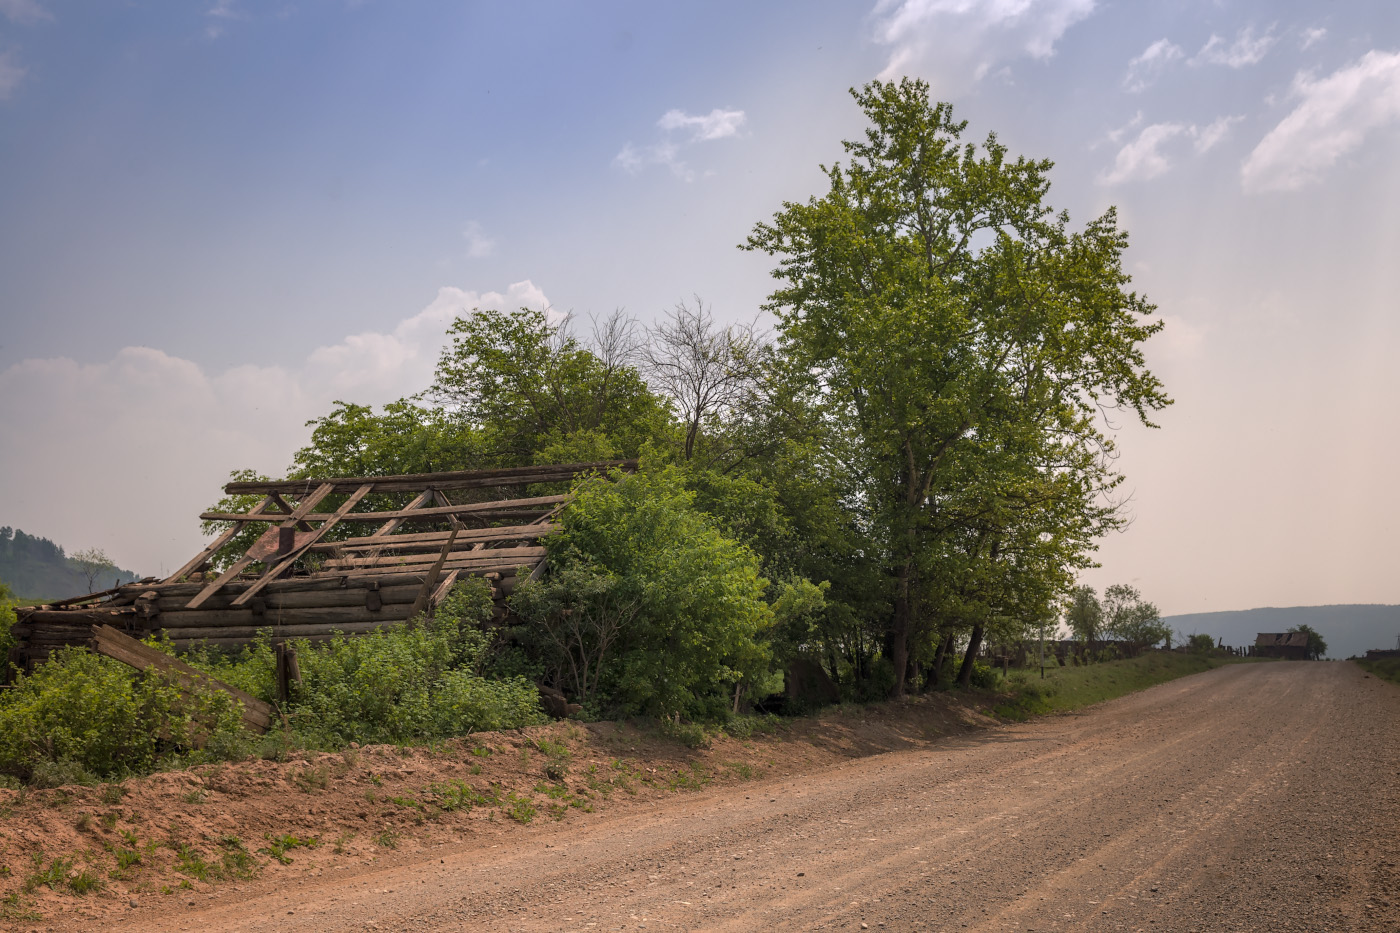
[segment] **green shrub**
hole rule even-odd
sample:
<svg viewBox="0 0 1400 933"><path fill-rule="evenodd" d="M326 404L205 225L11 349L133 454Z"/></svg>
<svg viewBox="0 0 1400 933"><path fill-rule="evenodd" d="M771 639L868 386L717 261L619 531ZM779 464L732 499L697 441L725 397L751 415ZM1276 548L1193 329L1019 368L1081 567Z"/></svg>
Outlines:
<svg viewBox="0 0 1400 933"><path fill-rule="evenodd" d="M735 683L756 684L767 678L770 656L760 637L772 625L773 615L763 597L767 587L757 555L720 532L711 518L696 508L679 469L666 468L606 479L595 477L582 480L562 517L563 531L547 539L552 573L545 580L522 587L512 599L512 608L529 623L519 633L554 673L554 679L593 710L664 717L678 713L698 721L722 718L732 701Z"/></svg>
<svg viewBox="0 0 1400 933"><path fill-rule="evenodd" d="M973 667L970 677L971 686L977 689L994 689L998 686L999 676L995 669L983 661L974 661Z"/></svg>
<svg viewBox="0 0 1400 933"><path fill-rule="evenodd" d="M662 719L659 728L660 733L679 742L689 748L708 748L711 743L711 736L703 724L679 722L671 719Z"/></svg>
<svg viewBox="0 0 1400 933"><path fill-rule="evenodd" d="M0 582L0 683L5 681L5 669L9 664L9 651L17 643L11 631L16 621L16 615L11 592L4 584Z"/></svg>
<svg viewBox="0 0 1400 933"><path fill-rule="evenodd" d="M142 672L79 648L65 648L29 674L18 676L12 689L0 693L0 772L50 783L70 780L85 781L151 769L160 761L192 753L217 735L222 743L242 732L238 704L224 692L197 687L184 692L165 676L153 669Z"/></svg>

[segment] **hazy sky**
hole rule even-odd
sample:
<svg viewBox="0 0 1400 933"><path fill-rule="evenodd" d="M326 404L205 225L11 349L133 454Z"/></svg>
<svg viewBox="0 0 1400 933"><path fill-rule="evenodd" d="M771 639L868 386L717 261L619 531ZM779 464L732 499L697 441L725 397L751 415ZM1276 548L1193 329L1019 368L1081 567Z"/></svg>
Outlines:
<svg viewBox="0 0 1400 933"><path fill-rule="evenodd" d="M1177 401L1154 432L1124 427L1119 436L1136 523L1104 543L1091 583L1133 582L1166 613L1313 603L1399 602L1400 366L1400 5L1393 2L1096 2L1092 0L882 0L863 3L654 3L124 2L0 1L0 521L74 548L100 546L122 565L152 575L175 567L201 545L196 516L238 466L280 474L334 398L378 404L425 387L449 318L476 306L544 305L585 314L623 308L644 320L697 292L725 318L751 318L771 286L768 258L734 248L784 201L822 193L819 170L863 124L846 90L877 77L922 76L980 138L993 129L1015 153L1055 160L1050 200L1082 223L1115 204L1132 236L1128 268L1169 323L1147 355Z"/></svg>

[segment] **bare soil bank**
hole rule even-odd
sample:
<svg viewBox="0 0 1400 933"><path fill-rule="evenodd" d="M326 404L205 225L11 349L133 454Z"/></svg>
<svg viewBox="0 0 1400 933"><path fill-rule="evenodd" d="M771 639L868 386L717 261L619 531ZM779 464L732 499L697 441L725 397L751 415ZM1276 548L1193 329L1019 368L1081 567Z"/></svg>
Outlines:
<svg viewBox="0 0 1400 933"><path fill-rule="evenodd" d="M896 750L926 747L939 738L996 723L975 710L976 697L938 696L858 709L833 710L820 718L787 721L773 732L741 740L721 735L699 750L626 724L565 722L508 733L483 733L433 746L370 746L282 761L227 763L127 780L123 785L0 792L0 898L0 929L73 930L81 921L105 925L118 917L174 913L258 891L303 887L308 881L411 863L444 846L485 846L558 822L564 829L631 809L664 806L680 794L823 769L836 762ZM33 884L34 877L50 872L58 858L59 879L89 874L102 888L79 896L71 883Z"/></svg>
<svg viewBox="0 0 1400 933"><path fill-rule="evenodd" d="M268 845L261 833L317 833L323 845L287 851L291 865L272 864L255 880L157 892L92 896L39 895L47 920L18 924L20 929L223 930L757 930L1394 930L1400 924L1400 692L1348 663L1236 665L1188 677L1077 713L988 728L972 709L914 703L808 723L782 736L723 742L699 754L618 727L557 725L525 736L488 736L493 754L481 758L458 746L440 753L363 750L353 764L338 756L296 765L255 764L147 779L118 808L151 835L180 830L212 853L219 835L242 826L248 848ZM564 806L558 822L542 807L527 827L506 816L507 801L448 813L415 827L414 808L377 796L412 794L428 783L456 779L522 788L557 760L540 751L556 740L572 748L565 788L586 806ZM91 801L54 806L36 793L5 824L8 864L27 847L96 839L102 831L71 828ZM344 768L324 791L298 778L298 767ZM403 834L397 851L382 850L371 838L384 825ZM148 882L178 880L160 849ZM14 843L14 831L40 831L40 810L55 836ZM603 766L614 769L605 795L598 777ZM202 803L186 802L192 789L207 794ZM337 855L334 839L354 831Z"/></svg>

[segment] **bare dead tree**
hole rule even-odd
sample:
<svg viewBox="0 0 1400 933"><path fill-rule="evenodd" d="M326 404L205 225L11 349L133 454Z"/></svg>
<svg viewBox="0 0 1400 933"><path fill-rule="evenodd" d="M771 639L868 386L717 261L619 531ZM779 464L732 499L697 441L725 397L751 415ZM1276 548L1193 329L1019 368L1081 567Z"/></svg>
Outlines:
<svg viewBox="0 0 1400 933"><path fill-rule="evenodd" d="M102 575L116 572L116 566L103 550L98 548L89 548L77 552L69 557L70 563L86 581L87 593L97 592L97 579Z"/></svg>
<svg viewBox="0 0 1400 933"><path fill-rule="evenodd" d="M759 353L764 342L751 323L720 327L715 323L711 309L696 295L693 309L684 302L679 302L663 321L647 331L648 340L641 350L642 369L652 390L671 397L686 428L684 454L687 460L692 459L701 428L708 421L736 417L755 399L760 378Z"/></svg>

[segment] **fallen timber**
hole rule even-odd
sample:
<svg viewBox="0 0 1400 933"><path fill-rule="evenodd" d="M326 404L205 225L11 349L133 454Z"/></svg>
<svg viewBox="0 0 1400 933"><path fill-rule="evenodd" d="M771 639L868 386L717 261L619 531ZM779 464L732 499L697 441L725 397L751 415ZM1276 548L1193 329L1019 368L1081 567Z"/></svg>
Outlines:
<svg viewBox="0 0 1400 933"><path fill-rule="evenodd" d="M560 529L555 519L569 497L558 493L522 498L520 486L567 483L583 473L635 469L636 461L597 462L374 477L338 477L283 481L243 481L226 484L224 494L263 497L247 511L210 511L199 517L229 526L189 561L164 580L151 578L80 597L18 609L10 661L25 670L63 646L110 647L118 634L133 638L166 637L180 650L199 645L237 650L265 632L276 645L293 638L315 640L368 633L433 612L460 579L475 575L490 582L498 622L506 616L505 601L520 582L540 576L546 566L543 539ZM132 664L149 657L127 647L103 652Z"/></svg>

